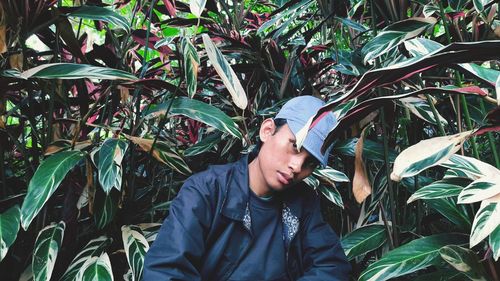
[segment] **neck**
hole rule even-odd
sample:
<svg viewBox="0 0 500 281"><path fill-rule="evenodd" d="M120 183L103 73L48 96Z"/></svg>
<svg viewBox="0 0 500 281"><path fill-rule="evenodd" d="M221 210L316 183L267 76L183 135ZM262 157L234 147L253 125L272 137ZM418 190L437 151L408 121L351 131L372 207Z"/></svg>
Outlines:
<svg viewBox="0 0 500 281"><path fill-rule="evenodd" d="M264 179L262 171L260 165L259 158L257 155L248 166L249 172L249 182L250 188L257 196L262 197L267 197L272 195L272 193L270 189L267 185Z"/></svg>

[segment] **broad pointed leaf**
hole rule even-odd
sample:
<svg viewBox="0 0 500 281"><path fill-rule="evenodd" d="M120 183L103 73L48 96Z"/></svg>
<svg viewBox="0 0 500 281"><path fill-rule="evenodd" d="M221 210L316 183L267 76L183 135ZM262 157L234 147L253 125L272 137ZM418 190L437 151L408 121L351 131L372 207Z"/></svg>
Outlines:
<svg viewBox="0 0 500 281"><path fill-rule="evenodd" d="M102 188L108 194L113 187L117 189L117 190L121 190L122 176L122 169L121 164L128 147L128 143L120 139L110 138L105 140L101 147L99 151L99 160L98 165L99 178L98 178Z"/></svg>
<svg viewBox="0 0 500 281"><path fill-rule="evenodd" d="M216 107L200 101L192 99L180 97L173 100L170 109L169 114L174 115L183 115L190 118L214 127L222 131L230 134L239 139L243 138L238 128L238 127L234 121L222 111ZM164 114L169 107L171 100L159 105L151 110L146 112L145 114L151 116L156 116L162 114Z"/></svg>
<svg viewBox="0 0 500 281"><path fill-rule="evenodd" d="M83 159L85 154L79 151L64 151L49 157L40 164L29 184L27 194L23 202L21 209L21 224L24 230L27 230L31 222L58 187L67 174L77 163Z"/></svg>
<svg viewBox="0 0 500 281"><path fill-rule="evenodd" d="M93 239L87 243L83 249L77 254L64 274L60 279L60 281L74 281L78 273L85 263L92 257L99 257L111 243L112 239L105 236L100 236L100 237Z"/></svg>
<svg viewBox="0 0 500 281"><path fill-rule="evenodd" d="M480 208L476 214L472 227L470 238L470 247L474 247L476 245L484 239L497 228L500 224L500 203L492 203L485 201L483 201Z"/></svg>
<svg viewBox="0 0 500 281"><path fill-rule="evenodd" d="M188 38L183 38L182 41L183 59L184 67L184 71L187 87L187 91L190 98L191 98L195 95L197 86L198 69L200 61L198 54L195 47L192 44ZM198 1L196 0L191 0L191 3Z"/></svg>
<svg viewBox="0 0 500 281"><path fill-rule="evenodd" d="M498 260L500 256L500 225L496 227L494 231L490 233L489 238L489 242L495 261L499 261Z"/></svg>
<svg viewBox="0 0 500 281"><path fill-rule="evenodd" d="M471 135L471 131L465 132L449 136L437 137L421 141L414 145L409 147L400 153L396 159L394 164L393 171L391 174L391 179L395 181L399 181L404 177L408 177L413 176L430 167L440 164L450 158L452 154L459 150L465 139Z"/></svg>
<svg viewBox="0 0 500 281"><path fill-rule="evenodd" d="M339 192L335 186L333 185L331 186L319 185L318 189L319 189L324 196L333 203L338 206L342 208L344 208L344 206L342 198Z"/></svg>
<svg viewBox="0 0 500 281"><path fill-rule="evenodd" d="M34 278L35 281L43 281L50 280L59 250L60 250L63 239L65 227L65 223L62 221L57 224L53 223L40 231L36 240L33 254L32 267Z"/></svg>
<svg viewBox="0 0 500 281"><path fill-rule="evenodd" d="M407 108L414 114L418 117L432 124L437 124L437 123L430 107L429 102L417 97L408 97L399 100L403 105L403 106ZM439 122L446 126L448 123L445 118L438 114Z"/></svg>
<svg viewBox="0 0 500 281"><path fill-rule="evenodd" d="M468 277L472 280L477 281L487 281L484 269L482 265L479 261L475 253L470 250L461 247L456 245L448 245L450 246L445 246L439 250L441 257L452 266L459 271L464 273Z"/></svg>
<svg viewBox="0 0 500 281"><path fill-rule="evenodd" d="M451 223L459 227L463 230L468 230L471 226L471 219L464 209L465 208L461 208L461 205L457 205L455 198L442 198L426 200L425 201L429 206L449 220Z"/></svg>
<svg viewBox="0 0 500 281"><path fill-rule="evenodd" d="M190 0L189 3L190 10L192 14L196 16L198 18L200 18L202 13L204 9L206 4L206 0Z"/></svg>
<svg viewBox="0 0 500 281"><path fill-rule="evenodd" d="M111 263L109 257L107 253L103 253L99 256L93 256L87 259L78 272L77 277L76 275L76 280L89 281L97 281L95 280L104 281L113 281L113 275Z"/></svg>
<svg viewBox="0 0 500 281"><path fill-rule="evenodd" d="M85 19L94 20L98 20L111 23L116 26L121 28L129 32L130 30L130 24L125 17L122 16L109 9L103 7L95 6L90 6L84 5L76 10L68 14L68 16L76 17Z"/></svg>
<svg viewBox="0 0 500 281"><path fill-rule="evenodd" d="M159 161L165 164L179 172L185 175L189 175L192 173L188 166L185 162L183 158L177 153L177 151L165 142L157 140L152 151L152 155ZM135 137L130 136L129 139L136 144L143 150L149 154L153 145L154 140Z"/></svg>
<svg viewBox="0 0 500 281"><path fill-rule="evenodd" d="M20 227L20 218L21 212L19 206L15 205L0 215L0 262L5 257L8 251L9 247L13 244L17 237L18 232Z"/></svg>
<svg viewBox="0 0 500 281"><path fill-rule="evenodd" d="M472 203L484 200L492 197L500 193L500 177L493 177L491 178L485 177L474 181L463 189L458 198L458 203L462 204L467 203Z"/></svg>
<svg viewBox="0 0 500 281"><path fill-rule="evenodd" d="M237 107L241 109L245 109L248 103L247 99L246 94L236 74L222 54L215 45L207 34L203 34L202 36L205 47L209 60L221 78L224 84L228 90L232 97L233 101Z"/></svg>
<svg viewBox="0 0 500 281"><path fill-rule="evenodd" d="M358 256L365 254L378 248L387 240L387 234L386 230L384 226L379 224L373 224L358 228L346 235L341 239L342 248L343 248L348 259L351 260Z"/></svg>
<svg viewBox="0 0 500 281"><path fill-rule="evenodd" d="M425 199L433 199L450 197L457 196L463 189L465 184L470 183L467 179L458 177L454 178L449 178L434 182L431 184L423 187L416 191L407 201L408 204L416 200Z"/></svg>
<svg viewBox="0 0 500 281"><path fill-rule="evenodd" d="M109 80L138 80L135 76L127 72L111 68L94 66L85 64L67 63L48 63L32 68L20 73L20 78L28 79L31 78L54 79L78 79L83 78Z"/></svg>
<svg viewBox="0 0 500 281"><path fill-rule="evenodd" d="M349 179L344 173L327 166L326 168L321 169L317 169L313 172L313 176L314 175L332 183L335 182L347 182L351 181Z"/></svg>
<svg viewBox="0 0 500 281"><path fill-rule="evenodd" d="M120 197L120 192L114 189L111 190L109 194L107 194L100 189L98 189L95 196L94 203L94 220L96 225L98 229L102 229L110 223L113 219L118 209L118 204Z"/></svg>
<svg viewBox="0 0 500 281"><path fill-rule="evenodd" d="M129 226L122 226L122 234L123 242L127 258L129 265L133 272L135 281L140 281L142 276L143 269L144 263L144 258L146 253L149 249L149 245L147 241L143 235L141 229L136 226L131 225Z"/></svg>
<svg viewBox="0 0 500 281"><path fill-rule="evenodd" d="M381 281L405 275L435 264L440 260L439 254L439 250L444 246L464 243L462 236L451 234L438 234L414 240L395 249L387 253L379 260L369 265L367 269L360 274L359 281Z"/></svg>
<svg viewBox="0 0 500 281"><path fill-rule="evenodd" d="M184 156L192 156L200 154L209 151L214 147L220 142L222 137L222 133L220 132L216 132L206 136L200 141L195 144L184 151Z"/></svg>
<svg viewBox="0 0 500 281"><path fill-rule="evenodd" d="M408 39L413 38L434 25L438 21L434 18L430 17L428 18L411 18L397 22L385 28L374 38L365 45L362 50L363 59L364 63L377 57L385 53L402 42Z"/></svg>
<svg viewBox="0 0 500 281"><path fill-rule="evenodd" d="M489 164L481 161L474 158L455 154L451 156L448 160L439 165L451 169L459 170L465 173L469 178L473 179L477 179L483 176L487 178L495 177L500 175L500 170Z"/></svg>

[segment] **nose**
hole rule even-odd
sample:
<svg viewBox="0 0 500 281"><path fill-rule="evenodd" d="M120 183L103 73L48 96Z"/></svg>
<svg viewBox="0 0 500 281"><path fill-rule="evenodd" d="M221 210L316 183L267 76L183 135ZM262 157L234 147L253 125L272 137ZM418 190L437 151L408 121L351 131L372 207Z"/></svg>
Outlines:
<svg viewBox="0 0 500 281"><path fill-rule="evenodd" d="M291 158L289 163L289 167L292 171L293 174L299 174L301 171L301 169L305 160L307 156L308 155L302 155L302 153L299 154L295 155L294 154Z"/></svg>

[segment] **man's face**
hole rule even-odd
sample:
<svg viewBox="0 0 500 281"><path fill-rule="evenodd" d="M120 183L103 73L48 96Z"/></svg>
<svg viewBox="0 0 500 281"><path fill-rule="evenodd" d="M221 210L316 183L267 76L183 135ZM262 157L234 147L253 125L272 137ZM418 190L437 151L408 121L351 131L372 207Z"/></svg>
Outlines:
<svg viewBox="0 0 500 281"><path fill-rule="evenodd" d="M269 190L279 191L295 184L311 174L319 162L305 149L297 150L295 136L286 124L277 129L272 119L266 119L261 126L260 136L263 143L259 153L258 158L261 174L261 178Z"/></svg>

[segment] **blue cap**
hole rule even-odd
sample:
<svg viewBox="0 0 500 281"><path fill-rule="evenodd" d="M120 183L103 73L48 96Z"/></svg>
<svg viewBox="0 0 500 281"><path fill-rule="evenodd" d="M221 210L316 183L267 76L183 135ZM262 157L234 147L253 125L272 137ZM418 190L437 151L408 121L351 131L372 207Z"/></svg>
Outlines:
<svg viewBox="0 0 500 281"><path fill-rule="evenodd" d="M278 119L285 119L293 134L296 136L300 129L304 127L311 117L315 115L319 109L325 105L324 101L312 96L298 96L287 101L275 117ZM333 113L331 111L325 116L311 129L309 131L303 144L304 148L320 162L323 167L327 165L328 157L333 146L328 147L323 155L321 152L321 148L325 139L332 128L336 125L337 121Z"/></svg>

